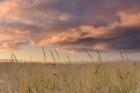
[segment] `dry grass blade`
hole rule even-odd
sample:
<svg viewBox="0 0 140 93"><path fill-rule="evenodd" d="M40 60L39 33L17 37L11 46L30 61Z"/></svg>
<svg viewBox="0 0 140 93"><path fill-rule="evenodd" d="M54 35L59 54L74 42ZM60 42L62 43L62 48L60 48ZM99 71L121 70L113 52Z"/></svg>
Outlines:
<svg viewBox="0 0 140 93"><path fill-rule="evenodd" d="M130 61L126 52L124 52L125 58L126 56L126 61L129 62L130 62Z"/></svg>
<svg viewBox="0 0 140 93"><path fill-rule="evenodd" d="M56 49L54 49L59 61L61 60L60 57L60 56Z"/></svg>
<svg viewBox="0 0 140 93"><path fill-rule="evenodd" d="M44 60L46 63L46 54L44 48L45 47L42 47L42 51L44 56Z"/></svg>
<svg viewBox="0 0 140 93"><path fill-rule="evenodd" d="M13 52L12 51L12 56L13 56L15 61L18 62L18 60Z"/></svg>
<svg viewBox="0 0 140 93"><path fill-rule="evenodd" d="M55 58L51 49L49 49L52 57L53 61L55 61Z"/></svg>
<svg viewBox="0 0 140 93"><path fill-rule="evenodd" d="M123 63L127 62L126 61L126 59L122 51L120 51L121 61Z"/></svg>
<svg viewBox="0 0 140 93"><path fill-rule="evenodd" d="M69 62L71 62L70 58L67 54L66 56Z"/></svg>
<svg viewBox="0 0 140 93"><path fill-rule="evenodd" d="M100 56L100 52L97 48L96 50L98 55L99 61L101 63L102 63L101 54Z"/></svg>
<svg viewBox="0 0 140 93"><path fill-rule="evenodd" d="M85 47L84 49L85 51L91 60L92 61L93 61L93 57L92 56Z"/></svg>
<svg viewBox="0 0 140 93"><path fill-rule="evenodd" d="M101 65L102 64L98 64L98 65L95 71L95 74L97 74Z"/></svg>
<svg viewBox="0 0 140 93"><path fill-rule="evenodd" d="M15 61L14 60L12 54L11 57L11 62Z"/></svg>
<svg viewBox="0 0 140 93"><path fill-rule="evenodd" d="M129 59L127 59L127 55L126 55L122 53L124 52L120 51L121 58L121 62L122 62L126 70L128 71L127 63ZM125 55L125 56L124 57L124 55Z"/></svg>
<svg viewBox="0 0 140 93"><path fill-rule="evenodd" d="M101 55L100 56L100 52L97 48L96 50L98 55L98 62L96 63L100 62L99 63L95 71L95 74L97 74L101 66L102 62Z"/></svg>

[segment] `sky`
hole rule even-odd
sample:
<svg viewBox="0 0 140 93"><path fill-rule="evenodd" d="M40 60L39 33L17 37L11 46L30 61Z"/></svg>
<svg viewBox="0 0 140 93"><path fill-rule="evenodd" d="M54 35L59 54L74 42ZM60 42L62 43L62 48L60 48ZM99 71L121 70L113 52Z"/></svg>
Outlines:
<svg viewBox="0 0 140 93"><path fill-rule="evenodd" d="M31 55L34 60L42 61L42 54L41 47L44 47L45 51L49 52L50 48L54 53L56 49L61 55L63 60L67 60L65 55L69 55L77 60L87 60L89 57L84 55L83 52L85 48L94 55L95 49L99 49L103 53L105 61L107 59L115 60L119 55L118 51L128 51L132 58L139 59L140 41L140 0L0 0L0 55L0 59L5 59L10 58L11 52L14 52L18 58L29 60ZM48 60L51 60L51 56L48 52ZM76 59L76 55L77 55L78 59Z"/></svg>

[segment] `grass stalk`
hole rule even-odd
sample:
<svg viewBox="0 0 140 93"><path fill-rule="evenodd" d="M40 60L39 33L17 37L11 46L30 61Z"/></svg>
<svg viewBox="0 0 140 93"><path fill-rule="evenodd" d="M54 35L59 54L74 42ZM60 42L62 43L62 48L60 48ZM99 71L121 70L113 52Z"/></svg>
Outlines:
<svg viewBox="0 0 140 93"><path fill-rule="evenodd" d="M46 63L46 55L44 47L42 47L43 57L44 55L44 60Z"/></svg>
<svg viewBox="0 0 140 93"><path fill-rule="evenodd" d="M85 51L91 60L92 61L93 61L93 57L92 56L86 48L84 48Z"/></svg>
<svg viewBox="0 0 140 93"><path fill-rule="evenodd" d="M51 54L51 56L53 60L53 62L55 62L55 58L53 53L51 49L49 49Z"/></svg>
<svg viewBox="0 0 140 93"><path fill-rule="evenodd" d="M54 50L56 54L59 61L60 62L61 61L60 56L57 50L54 48Z"/></svg>
<svg viewBox="0 0 140 93"><path fill-rule="evenodd" d="M68 60L68 62L71 62L70 58L67 54L66 56Z"/></svg>
<svg viewBox="0 0 140 93"><path fill-rule="evenodd" d="M12 55L15 61L18 62L18 60L14 53L12 51Z"/></svg>
<svg viewBox="0 0 140 93"><path fill-rule="evenodd" d="M96 50L98 55L99 61L101 64L102 62L102 60L100 52L97 48Z"/></svg>

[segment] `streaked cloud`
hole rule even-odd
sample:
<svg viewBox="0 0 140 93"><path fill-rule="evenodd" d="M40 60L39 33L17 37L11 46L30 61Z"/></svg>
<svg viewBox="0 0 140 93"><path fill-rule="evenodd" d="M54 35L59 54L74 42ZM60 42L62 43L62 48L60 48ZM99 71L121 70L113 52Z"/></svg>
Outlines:
<svg viewBox="0 0 140 93"><path fill-rule="evenodd" d="M140 17L139 16L139 12L135 14L128 14L124 12L122 13L121 11L120 20L115 21L112 23L106 26L97 27L93 26L81 26L77 28L72 28L68 30L65 32L58 33L49 37L41 39L39 42L39 45L50 45L67 46L73 46L73 48L76 46L83 46L91 48L108 49L139 49L140 46L138 42L140 42L140 37L139 39L140 31L140 23L136 21L138 21Z"/></svg>
<svg viewBox="0 0 140 93"><path fill-rule="evenodd" d="M140 36L139 38L140 32L140 22L138 21L140 17L140 7L139 5L140 1L138 0L133 1L133 0L118 0L0 0L0 38L2 38L0 41L0 49L20 49L23 45L36 46L54 46L58 48L88 48L111 49L125 49L134 50L140 48Z"/></svg>

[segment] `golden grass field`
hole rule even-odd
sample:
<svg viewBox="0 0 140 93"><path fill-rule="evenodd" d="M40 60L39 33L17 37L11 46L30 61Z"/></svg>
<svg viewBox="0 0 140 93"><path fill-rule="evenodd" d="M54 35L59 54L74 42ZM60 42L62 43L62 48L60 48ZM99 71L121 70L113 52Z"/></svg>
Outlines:
<svg viewBox="0 0 140 93"><path fill-rule="evenodd" d="M0 63L0 93L140 93L140 64L139 62L125 63L121 63L117 62L119 63L110 63L94 64L90 63L84 64L50 64L20 63Z"/></svg>

